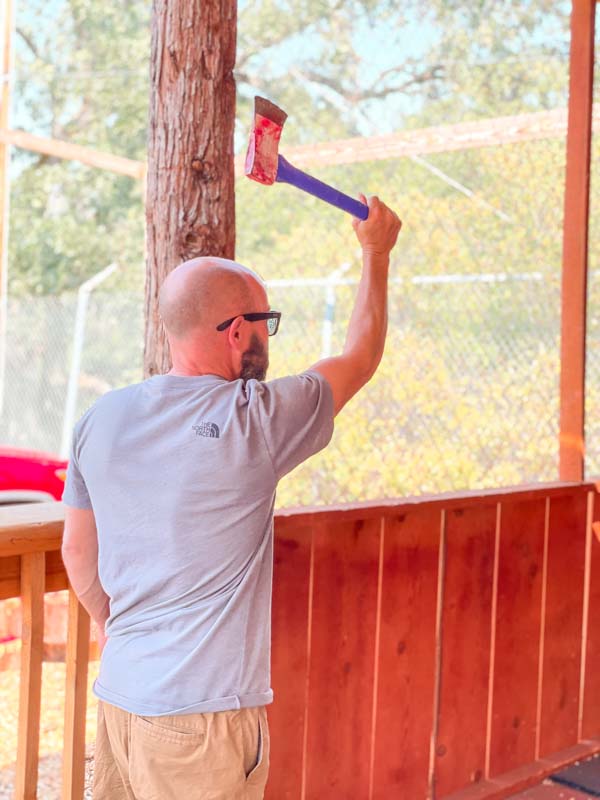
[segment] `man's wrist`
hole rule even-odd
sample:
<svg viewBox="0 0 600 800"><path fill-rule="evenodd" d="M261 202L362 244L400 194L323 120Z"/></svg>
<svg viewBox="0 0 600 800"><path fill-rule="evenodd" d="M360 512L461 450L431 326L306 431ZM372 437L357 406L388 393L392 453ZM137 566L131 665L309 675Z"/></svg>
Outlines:
<svg viewBox="0 0 600 800"><path fill-rule="evenodd" d="M390 256L389 251L378 251L373 249L365 248L362 251L363 262L375 263L379 265L380 264L389 264Z"/></svg>

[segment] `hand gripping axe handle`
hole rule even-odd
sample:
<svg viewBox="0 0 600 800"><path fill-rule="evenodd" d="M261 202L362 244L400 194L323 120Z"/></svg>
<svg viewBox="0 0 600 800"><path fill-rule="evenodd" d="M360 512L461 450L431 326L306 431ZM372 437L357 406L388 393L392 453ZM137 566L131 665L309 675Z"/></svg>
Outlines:
<svg viewBox="0 0 600 800"><path fill-rule="evenodd" d="M368 206L304 172L290 164L278 151L279 142L287 115L283 110L262 97L255 97L254 125L251 133L245 166L245 174L250 178L265 185L271 185L276 181L290 184L363 220L367 219L369 211Z"/></svg>

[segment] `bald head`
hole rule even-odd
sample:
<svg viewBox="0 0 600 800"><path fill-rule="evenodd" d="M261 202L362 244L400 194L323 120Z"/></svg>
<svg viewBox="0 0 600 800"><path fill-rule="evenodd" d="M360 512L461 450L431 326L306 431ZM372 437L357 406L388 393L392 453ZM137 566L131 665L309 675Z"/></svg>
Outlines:
<svg viewBox="0 0 600 800"><path fill-rule="evenodd" d="M168 334L181 341L191 335L214 330L218 324L231 317L256 311L257 297L264 296L264 284L258 275L242 265L230 260L210 257L201 257L182 263L167 276L159 292L159 312Z"/></svg>

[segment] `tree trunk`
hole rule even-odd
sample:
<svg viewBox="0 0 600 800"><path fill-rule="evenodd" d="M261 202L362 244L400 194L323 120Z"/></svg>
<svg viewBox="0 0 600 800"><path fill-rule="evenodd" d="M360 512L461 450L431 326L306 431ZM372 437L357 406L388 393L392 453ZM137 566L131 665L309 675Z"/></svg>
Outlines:
<svg viewBox="0 0 600 800"><path fill-rule="evenodd" d="M233 141L235 114L235 85L233 73L235 63L237 12L237 0L154 0L153 8L146 219L147 225L146 324L144 366L146 375L166 372L171 367L168 346L158 315L158 290L166 275L182 261L203 255L234 258L235 222Z"/></svg>

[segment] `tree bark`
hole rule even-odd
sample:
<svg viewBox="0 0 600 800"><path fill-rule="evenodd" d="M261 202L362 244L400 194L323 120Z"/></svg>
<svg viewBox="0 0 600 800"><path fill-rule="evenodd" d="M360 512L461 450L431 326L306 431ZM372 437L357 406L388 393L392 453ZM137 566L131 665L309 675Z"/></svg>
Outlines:
<svg viewBox="0 0 600 800"><path fill-rule="evenodd" d="M158 315L158 290L168 273L182 261L204 255L233 258L235 247L234 163L233 142L235 115L235 83L233 74L236 52L237 0L154 0L153 6L146 213L147 248L146 295L146 325L144 367L146 375L166 372L171 367L168 346Z"/></svg>

